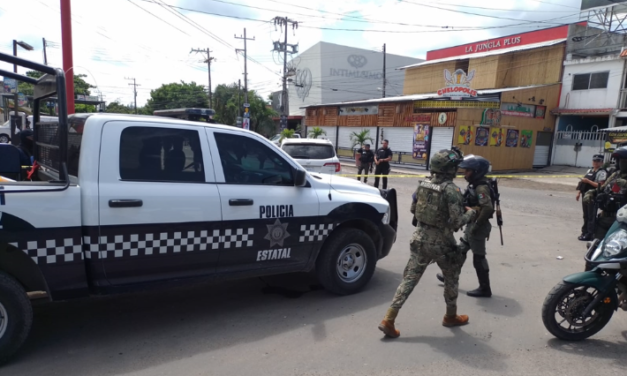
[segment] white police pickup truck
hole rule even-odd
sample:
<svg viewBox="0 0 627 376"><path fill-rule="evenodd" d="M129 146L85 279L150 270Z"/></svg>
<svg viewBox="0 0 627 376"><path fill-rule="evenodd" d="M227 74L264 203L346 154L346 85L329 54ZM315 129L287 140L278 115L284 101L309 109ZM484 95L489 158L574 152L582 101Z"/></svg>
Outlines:
<svg viewBox="0 0 627 376"><path fill-rule="evenodd" d="M38 182L0 182L0 362L8 359L25 341L31 325L33 311L26 293L40 291L50 300L61 300L140 289L149 286L217 278L238 278L315 270L321 283L327 290L339 294L355 293L365 286L373 274L377 261L388 254L396 238L397 212L395 190L381 191L345 178L307 172L288 155L257 134L232 127L155 117L103 114L66 115L62 110L57 123L41 122L37 113L34 122ZM64 72L1 54L0 59L47 73L40 81L19 77L35 84L35 108L39 108L38 101L55 94L65 109Z"/></svg>

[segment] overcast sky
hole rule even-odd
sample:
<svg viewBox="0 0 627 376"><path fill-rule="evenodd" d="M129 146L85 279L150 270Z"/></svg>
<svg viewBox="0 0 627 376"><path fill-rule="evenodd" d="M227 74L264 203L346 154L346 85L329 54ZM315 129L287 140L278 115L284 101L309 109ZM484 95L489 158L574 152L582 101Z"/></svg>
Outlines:
<svg viewBox="0 0 627 376"><path fill-rule="evenodd" d="M389 53L424 58L426 51L506 35L560 25L579 20L580 0L240 0L72 0L74 61L75 73L87 75L87 81L98 87L107 102L118 100L126 104L132 101L132 89L126 77L135 77L138 84L138 105L143 105L150 95L150 91L165 83L184 81L207 85L207 67L200 54L189 54L192 48L210 48L216 60L212 65L212 85L232 83L243 77L244 59L235 53L235 48L243 48L243 41L233 38L246 28L248 37L255 37L248 44L249 64L249 88L257 90L264 96L280 88L281 63L271 51L273 41L282 36L271 21L276 16L288 17L299 22L299 29L288 33L288 43L299 43L302 52L319 41L324 41L379 51L385 42ZM0 1L0 50L12 54L12 39L28 42L36 49L31 52L20 50L18 56L43 62L42 37L49 41L48 54L49 65L62 67L59 0ZM3 64L3 69L13 69Z"/></svg>

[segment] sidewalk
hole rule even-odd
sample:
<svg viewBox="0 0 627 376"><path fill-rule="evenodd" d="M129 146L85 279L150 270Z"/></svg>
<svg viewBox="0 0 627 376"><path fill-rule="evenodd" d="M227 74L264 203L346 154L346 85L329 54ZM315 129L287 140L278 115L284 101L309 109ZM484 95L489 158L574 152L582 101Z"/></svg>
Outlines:
<svg viewBox="0 0 627 376"><path fill-rule="evenodd" d="M566 166L548 166L543 168L520 172L497 172L489 174L496 177L501 176L508 179L525 180L547 184L559 184L574 187L579 183L579 178L585 175L587 168L582 168ZM391 174L414 175L427 175L430 173L425 168L418 166L413 166L397 165L393 164L391 170ZM342 166L356 168L354 161L342 158L340 161ZM565 177L560 177L561 174Z"/></svg>

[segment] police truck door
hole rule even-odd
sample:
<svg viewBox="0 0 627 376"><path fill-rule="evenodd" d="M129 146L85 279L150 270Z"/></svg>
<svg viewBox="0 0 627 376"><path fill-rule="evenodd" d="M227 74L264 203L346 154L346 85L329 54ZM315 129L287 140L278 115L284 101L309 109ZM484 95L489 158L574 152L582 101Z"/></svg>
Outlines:
<svg viewBox="0 0 627 376"><path fill-rule="evenodd" d="M224 182L218 185L222 203L223 220L230 225L231 231L224 236L230 241L230 245L221 253L219 267L220 272L241 271L268 268L285 268L289 270L302 270L312 255L312 243L309 236L305 236L311 225L319 225L319 203L317 194L312 187L294 187L294 170L299 167L297 163L287 159L276 148L254 136L226 130L207 130L209 142L212 150L216 150L214 160L217 182Z"/></svg>
<svg viewBox="0 0 627 376"><path fill-rule="evenodd" d="M177 124L114 121L104 124L100 156L99 197L99 214L100 226L99 243L95 247L104 267L109 282L115 285L174 278L201 276L215 272L222 244L214 234L220 231L221 213L219 193L214 179L213 166L203 127Z"/></svg>

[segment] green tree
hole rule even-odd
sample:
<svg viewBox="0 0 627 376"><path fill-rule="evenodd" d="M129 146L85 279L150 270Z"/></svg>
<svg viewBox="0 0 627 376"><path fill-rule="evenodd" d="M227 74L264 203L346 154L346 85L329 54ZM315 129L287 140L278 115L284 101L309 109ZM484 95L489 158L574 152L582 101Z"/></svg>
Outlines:
<svg viewBox="0 0 627 376"><path fill-rule="evenodd" d="M308 137L313 139L317 139L319 137L323 135L327 135L326 131L319 127L314 127L309 130Z"/></svg>
<svg viewBox="0 0 627 376"><path fill-rule="evenodd" d="M91 95L91 89L96 87L83 80L88 76L84 74L80 74L78 75L74 75L74 87L75 95ZM33 85L28 83L22 82L18 82L18 91L28 96L32 96L34 92ZM38 71L27 71L26 76L37 79L41 78L44 74Z"/></svg>
<svg viewBox="0 0 627 376"><path fill-rule="evenodd" d="M203 87L194 82L188 83L182 82L176 83L165 84L155 90L151 90L151 94L146 106L149 113L159 110L182 108L206 108L208 103L208 96Z"/></svg>
<svg viewBox="0 0 627 376"><path fill-rule="evenodd" d="M291 129L284 129L280 134L281 136L279 140L279 144L282 143L283 140L287 138L293 138L296 131Z"/></svg>
<svg viewBox="0 0 627 376"><path fill-rule="evenodd" d="M134 109L130 106L124 105L119 102L119 100L117 100L107 104L106 108L106 112L109 113L134 114L135 113Z"/></svg>
<svg viewBox="0 0 627 376"><path fill-rule="evenodd" d="M230 125L236 125L236 121L244 102L244 92L239 89L237 84L234 83L229 85L222 84L217 86L213 96L214 100L214 109L216 112L214 119L219 123ZM275 126L271 117L278 115L270 107L266 101L254 91L249 91L248 95L250 119L250 128L251 130L266 136L274 134L275 130Z"/></svg>
<svg viewBox="0 0 627 376"><path fill-rule="evenodd" d="M366 141L370 140L374 144L374 140L370 137L370 130L365 129L359 132L353 132L350 136L350 138L353 144L352 147L354 147L358 145L362 145L366 143Z"/></svg>

